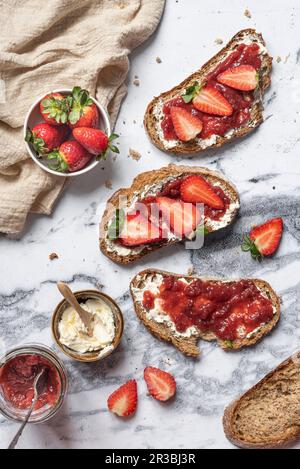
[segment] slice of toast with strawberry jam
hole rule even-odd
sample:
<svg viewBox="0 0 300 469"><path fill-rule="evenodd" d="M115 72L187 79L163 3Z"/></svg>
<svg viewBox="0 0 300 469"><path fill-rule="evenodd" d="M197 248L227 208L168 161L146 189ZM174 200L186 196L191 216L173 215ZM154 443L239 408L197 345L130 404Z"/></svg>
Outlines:
<svg viewBox="0 0 300 469"><path fill-rule="evenodd" d="M158 170L142 173L134 179L131 187L117 191L109 200L100 225L100 250L108 257L115 262L125 264L136 261L148 254L165 246L182 242L195 240L200 232L206 235L229 226L234 220L240 207L238 194L234 186L220 173L206 168L175 165L169 165Z"/></svg>
<svg viewBox="0 0 300 469"><path fill-rule="evenodd" d="M163 93L153 99L148 106L144 118L144 125L153 143L162 150L178 154L186 153L191 154L200 152L210 148L219 147L232 140L246 135L251 132L263 122L263 94L270 84L270 77L272 65L272 59L268 53L262 35L257 33L254 29L246 29L237 33L224 48L197 71L169 91Z"/></svg>

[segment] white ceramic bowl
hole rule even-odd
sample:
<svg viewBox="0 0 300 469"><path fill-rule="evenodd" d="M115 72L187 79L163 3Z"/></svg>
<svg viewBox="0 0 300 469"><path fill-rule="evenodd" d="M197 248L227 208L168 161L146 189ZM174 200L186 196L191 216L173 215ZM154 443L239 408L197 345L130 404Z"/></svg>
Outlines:
<svg viewBox="0 0 300 469"><path fill-rule="evenodd" d="M25 139L27 129L29 128L32 129L36 125L44 121L42 116L40 112L40 102L47 94L54 93L60 93L63 95L70 95L73 91L70 89L57 89L48 92L38 98L33 104L27 113L24 125L23 135ZM90 163L85 167L77 172L69 173L62 173L51 169L44 163L42 158L38 158L36 153L32 146L24 140L26 147L27 151L35 163L47 172L57 176L68 177L72 177L80 175L86 173L94 168L99 162L95 158L91 159ZM100 122L99 127L102 130L109 136L111 134L111 130L109 117L106 111L100 103L95 99L91 95L91 98L96 105L99 111Z"/></svg>

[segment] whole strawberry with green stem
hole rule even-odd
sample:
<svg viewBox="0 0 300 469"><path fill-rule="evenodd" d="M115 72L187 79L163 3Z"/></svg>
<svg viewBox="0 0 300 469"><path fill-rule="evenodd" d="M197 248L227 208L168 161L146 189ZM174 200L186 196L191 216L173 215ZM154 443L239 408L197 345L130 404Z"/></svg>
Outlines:
<svg viewBox="0 0 300 469"><path fill-rule="evenodd" d="M64 96L59 93L50 93L43 98L40 103L40 111L42 116L47 123L56 126L65 125L68 121L68 117L70 112L71 106L73 101L71 96Z"/></svg>
<svg viewBox="0 0 300 469"><path fill-rule="evenodd" d="M114 140L119 137L118 135L113 133L108 137L102 130L85 127L80 127L73 129L73 135L76 140L87 150L92 154L97 156L98 159L105 159L107 155L108 149L116 153L119 153L119 150L117 146L113 144Z"/></svg>
<svg viewBox="0 0 300 469"><path fill-rule="evenodd" d="M69 128L65 125L61 126L54 126L47 123L41 123L34 126L32 130L28 129L25 138L26 142L31 143L38 156L44 155L58 148L64 141L67 137L69 132Z"/></svg>
<svg viewBox="0 0 300 469"><path fill-rule="evenodd" d="M72 95L71 97L72 103L68 118L69 127L73 129L77 127L86 127L97 128L99 125L99 114L98 109L96 105L91 98L88 91L80 88L81 87L74 87L72 91Z"/></svg>
<svg viewBox="0 0 300 469"><path fill-rule="evenodd" d="M48 155L48 159L52 161L49 165L50 169L52 169L56 171L65 173L70 172L74 172L78 171L82 169L91 161L92 155L81 145L76 141L67 141L60 145L58 150L53 152Z"/></svg>
<svg viewBox="0 0 300 469"><path fill-rule="evenodd" d="M263 257L272 255L277 250L282 236L283 228L283 222L282 218L278 217L267 221L261 225L255 226L251 229L249 236L245 235L243 239L242 250L246 252L249 251L253 259L257 260L261 260Z"/></svg>

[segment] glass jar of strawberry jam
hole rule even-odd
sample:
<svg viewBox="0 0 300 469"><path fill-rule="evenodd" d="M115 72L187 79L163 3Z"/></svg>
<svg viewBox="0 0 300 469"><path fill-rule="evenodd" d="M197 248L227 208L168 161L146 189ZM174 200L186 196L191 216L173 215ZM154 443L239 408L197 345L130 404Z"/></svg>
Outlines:
<svg viewBox="0 0 300 469"><path fill-rule="evenodd" d="M37 344L28 344L9 351L5 356L0 359L0 412L7 418L18 421L23 421L32 403L34 392L33 387L35 378L43 367L46 374L46 381L45 390L40 396L30 419L30 423L42 423L54 417L60 409L64 401L67 391L67 376L65 368L63 364L54 352L49 348L45 346Z"/></svg>

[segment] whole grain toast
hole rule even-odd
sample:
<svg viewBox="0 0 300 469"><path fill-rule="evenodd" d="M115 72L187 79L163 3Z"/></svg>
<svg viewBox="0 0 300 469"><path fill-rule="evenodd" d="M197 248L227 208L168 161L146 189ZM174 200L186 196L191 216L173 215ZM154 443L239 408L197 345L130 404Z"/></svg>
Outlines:
<svg viewBox="0 0 300 469"><path fill-rule="evenodd" d="M170 180L193 174L198 174L205 178L209 183L217 183L223 190L229 198L234 208L227 218L223 228L230 225L234 221L239 209L239 197L236 188L221 173L201 167L184 166L171 164L158 170L149 171L139 174L133 181L131 187L121 189L114 193L107 203L105 211L100 224L100 248L103 254L115 262L121 264L127 264L138 260L144 256L165 246L178 243L179 241L175 239L165 240L161 242L147 245L137 249L122 250L122 254L116 250L116 246L108 239L108 228L115 214L116 209L120 207L120 198L124 197L127 201L124 207L129 206L134 199L149 189L160 184L164 184ZM221 229L210 225L209 222L205 222L205 226L207 234Z"/></svg>
<svg viewBox="0 0 300 469"><path fill-rule="evenodd" d="M263 121L263 109L262 100L264 92L269 86L271 81L270 76L272 65L272 58L268 55L263 37L253 29L246 29L240 31L232 38L228 44L197 71L184 80L184 81L170 90L161 94L150 102L145 112L144 123L145 128L150 138L155 145L162 150L178 154L187 154L197 153L204 151L208 148L214 148L219 147L237 138L245 136L259 126ZM258 43L261 47L261 55L262 63L259 74L259 84L255 92L254 102L250 112L250 119L246 124L223 136L218 136L209 143L200 138L195 139L188 142L182 142L178 140L175 144L171 146L165 141L160 127L163 116L161 111L164 103L183 94L184 90L198 81L200 85L205 81L206 75L214 69L230 52L234 51L239 44L250 41Z"/></svg>
<svg viewBox="0 0 300 469"><path fill-rule="evenodd" d="M229 405L225 410L223 418L223 424L225 433L228 439L237 447L259 449L276 448L290 445L300 438L300 351L287 359L239 398Z"/></svg>
<svg viewBox="0 0 300 469"><path fill-rule="evenodd" d="M266 281L259 279L252 279L257 287L270 299L275 310L272 320L264 325L250 337L241 338L233 341L221 340L212 332L203 332L199 331L194 335L187 337L175 334L171 326L168 322L158 322L148 317L147 312L139 298L139 294L145 284L145 281L152 281L159 276L172 276L176 278L184 278L187 280L200 279L213 281L218 283L227 282L233 282L237 280L231 281L205 277L200 277L176 274L156 269L147 269L137 274L132 280L130 286L131 294L134 302L135 312L139 318L153 335L164 341L170 342L184 354L189 356L196 357L200 354L197 344L199 339L203 339L207 341L217 340L218 345L225 350L236 350L242 347L253 345L273 329L280 317L280 301L277 295L270 285Z"/></svg>

